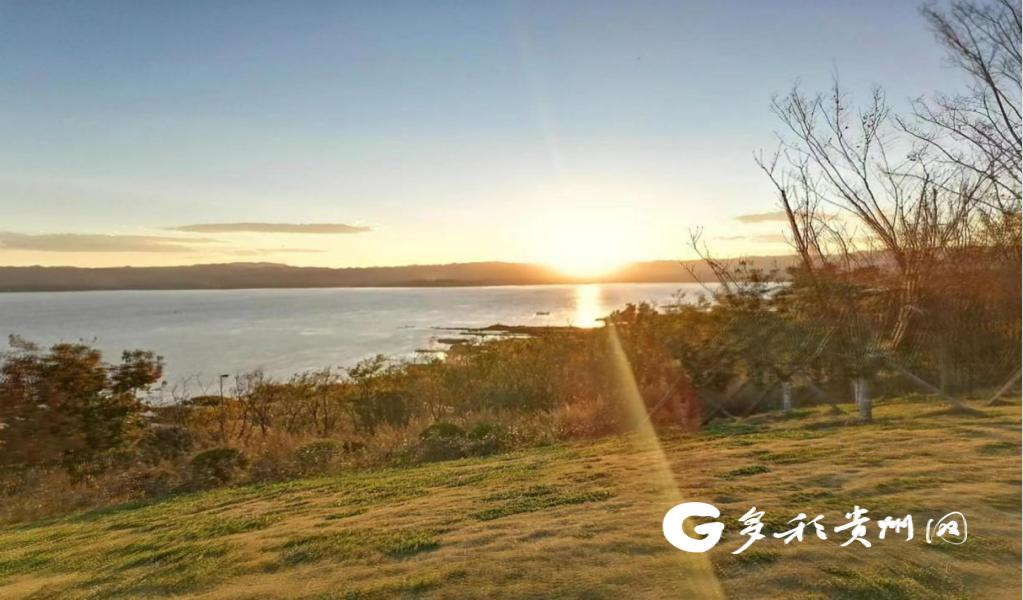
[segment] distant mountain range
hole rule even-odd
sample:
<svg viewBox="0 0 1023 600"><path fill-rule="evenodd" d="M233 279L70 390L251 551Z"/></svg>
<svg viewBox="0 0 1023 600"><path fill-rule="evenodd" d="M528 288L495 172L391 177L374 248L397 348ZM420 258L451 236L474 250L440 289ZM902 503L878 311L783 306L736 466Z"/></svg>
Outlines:
<svg viewBox="0 0 1023 600"><path fill-rule="evenodd" d="M273 263L235 263L161 267L128 267L94 268L29 266L25 267L0 267L0 292L47 291L209 289L359 287L423 287L549 284L591 282L607 283L618 282L632 283L714 281L713 273L701 260L689 261L656 261L633 263L603 277L584 280L570 277L542 265L500 262L487 262L356 268L297 267ZM782 272L795 261L792 256L729 259L729 263L744 260L760 268Z"/></svg>

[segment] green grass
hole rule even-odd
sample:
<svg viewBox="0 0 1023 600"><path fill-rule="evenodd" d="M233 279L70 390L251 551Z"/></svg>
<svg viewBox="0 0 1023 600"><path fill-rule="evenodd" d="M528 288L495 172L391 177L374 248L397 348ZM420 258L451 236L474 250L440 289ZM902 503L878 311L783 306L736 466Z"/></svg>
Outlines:
<svg viewBox="0 0 1023 600"><path fill-rule="evenodd" d="M596 490L580 493L564 493L551 486L532 486L525 489L491 495L483 500L496 505L482 511L476 512L472 516L481 521L488 521L511 515L545 510L562 505L580 504L588 502L596 502L609 499L612 494L606 490Z"/></svg>
<svg viewBox="0 0 1023 600"><path fill-rule="evenodd" d="M701 433L662 432L659 445L630 436L551 446L498 456L217 490L153 502L141 502L0 528L0 597L37 599L140 598L342 599L412 597L437 598L700 598L720 590L724 596L770 598L1017 598L1020 594L1020 407L981 407L982 415L950 414L923 398L878 403L873 424L859 425L823 409L804 410L792 418L764 414L737 422L721 422ZM720 508L727 532L718 546L707 555L689 555L671 548L661 536L661 516L682 499L710 502ZM804 542L787 545L769 536L738 556L730 553L743 542L737 520L752 505L765 512L766 533L782 531L797 513L824 514L830 539L820 542L809 531ZM844 534L830 532L855 504L868 508L872 519L913 513L917 538L878 540L874 520L867 527L873 548L840 547ZM925 521L953 510L963 511L969 520L969 539L962 547L924 542Z"/></svg>
<svg viewBox="0 0 1023 600"><path fill-rule="evenodd" d="M749 465L751 466L742 467L731 470L721 476L724 479L732 479L771 472L769 467L762 465Z"/></svg>
<svg viewBox="0 0 1023 600"><path fill-rule="evenodd" d="M436 549L439 545L436 537L432 532L413 530L385 530L376 529L347 530L334 533L308 536L290 539L280 547L280 564L290 566L303 563L327 560L339 561L367 556L373 553L379 553L390 558L401 558Z"/></svg>

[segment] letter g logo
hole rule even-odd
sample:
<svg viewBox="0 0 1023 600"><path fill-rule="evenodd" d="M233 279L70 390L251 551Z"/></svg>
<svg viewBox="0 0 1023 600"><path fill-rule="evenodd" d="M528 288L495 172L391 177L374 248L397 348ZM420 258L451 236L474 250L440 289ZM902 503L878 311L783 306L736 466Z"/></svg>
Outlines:
<svg viewBox="0 0 1023 600"><path fill-rule="evenodd" d="M725 525L718 522L700 524L693 527L693 531L703 537L698 539L688 536L683 528L685 520L690 517L702 517L717 518L720 514L718 509L712 505L700 502L689 502L679 504L671 508L665 515L663 519L663 533L668 542L675 547L686 552L701 553L708 551L716 545L720 539Z"/></svg>

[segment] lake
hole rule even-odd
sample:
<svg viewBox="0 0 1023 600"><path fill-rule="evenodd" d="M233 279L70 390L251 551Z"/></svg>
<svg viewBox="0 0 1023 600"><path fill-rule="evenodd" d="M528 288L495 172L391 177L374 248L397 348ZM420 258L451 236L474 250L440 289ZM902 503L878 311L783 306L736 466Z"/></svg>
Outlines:
<svg viewBox="0 0 1023 600"><path fill-rule="evenodd" d="M124 349L151 349L166 358L165 379L172 385L188 381L189 386L211 385L220 373L233 375L259 368L274 376L287 376L304 370L348 366L377 353L399 358L412 357L417 349L442 349L436 338L453 337L446 327L481 327L495 324L601 326L598 319L630 302L670 303L680 290L690 300L705 290L698 284L604 284L438 288L355 288L0 293L0 335L16 334L40 344L82 340L96 345L113 362Z"/></svg>

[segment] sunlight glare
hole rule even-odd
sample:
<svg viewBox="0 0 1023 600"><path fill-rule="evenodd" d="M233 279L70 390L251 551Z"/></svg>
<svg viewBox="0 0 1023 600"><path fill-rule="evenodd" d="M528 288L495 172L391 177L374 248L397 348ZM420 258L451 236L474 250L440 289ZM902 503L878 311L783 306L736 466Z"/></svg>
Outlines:
<svg viewBox="0 0 1023 600"><path fill-rule="evenodd" d="M629 439L639 453L637 459L644 454L652 458L653 467L647 477L662 499L664 510L682 501L691 500L694 494L691 489L683 490L670 461L661 444L658 434L650 420L647 407L637 384L631 363L622 345L616 327L612 323L605 326L610 359L608 366L617 383L618 399L626 408L635 429L635 434ZM720 599L725 597L723 589L707 554L693 554L682 552L676 552L671 555L681 568L679 572L689 593L680 593L679 597L691 597L692 592L699 591L701 598Z"/></svg>
<svg viewBox="0 0 1023 600"><path fill-rule="evenodd" d="M549 265L564 275L583 280L599 278L610 274L625 265L636 249L636 236L626 228L627 220L610 214L598 214L592 209L583 208L566 215L560 215L543 220L538 226L534 240L534 253L538 262Z"/></svg>
<svg viewBox="0 0 1023 600"><path fill-rule="evenodd" d="M600 285L592 284L576 285L575 295L576 297L576 307L574 319L572 323L574 327L590 328L600 326L598 319L606 315L602 313L601 291Z"/></svg>

